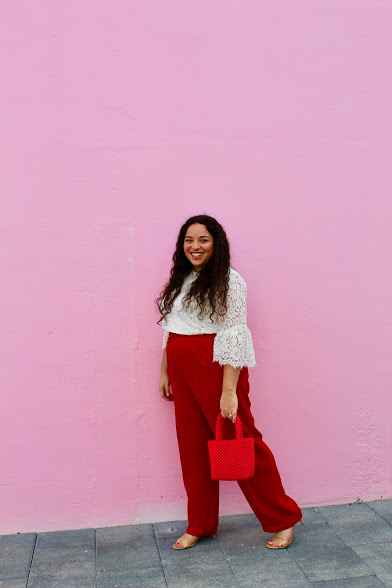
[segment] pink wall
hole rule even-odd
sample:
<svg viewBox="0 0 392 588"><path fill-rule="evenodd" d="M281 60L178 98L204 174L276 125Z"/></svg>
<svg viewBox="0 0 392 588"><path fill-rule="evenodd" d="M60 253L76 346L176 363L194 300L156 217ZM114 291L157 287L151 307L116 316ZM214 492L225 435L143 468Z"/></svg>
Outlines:
<svg viewBox="0 0 392 588"><path fill-rule="evenodd" d="M173 408L156 394L162 341L152 300L166 278L177 230L188 215L206 211L221 220L231 237L234 265L248 283L249 325L253 333L258 365L251 373L254 414L276 457L287 489L302 506L391 497L391 357L391 110L392 96L390 28L392 5L381 0L283 1L235 0L116 2L90 0L62 2L41 1L3 4L0 46L3 58L0 94L2 157L2 334L0 446L1 531L5 533L121 524L185 517L185 503L174 430ZM222 492L222 513L247 512L248 508L235 484L227 483Z"/></svg>

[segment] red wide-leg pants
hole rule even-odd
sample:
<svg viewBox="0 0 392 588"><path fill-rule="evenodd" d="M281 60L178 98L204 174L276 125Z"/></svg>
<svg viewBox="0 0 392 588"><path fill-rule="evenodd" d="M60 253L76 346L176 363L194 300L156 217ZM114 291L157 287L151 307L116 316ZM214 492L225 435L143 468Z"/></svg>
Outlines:
<svg viewBox="0 0 392 588"><path fill-rule="evenodd" d="M188 499L188 533L198 537L216 534L218 524L219 498L219 482L211 479L207 441L214 438L216 421L219 412L223 378L223 367L213 360L213 345L215 335L208 334L187 336L170 333L167 345L168 371L175 407L175 415L178 443L184 483ZM261 433L256 429L250 409L248 369L242 368L237 386L238 410L243 425L244 435L255 439L255 452L256 464L254 477L237 482L264 530L273 533L293 526L301 520L302 512L294 500L285 494L273 454L263 441ZM225 419L224 430L225 439L235 437L234 425Z"/></svg>

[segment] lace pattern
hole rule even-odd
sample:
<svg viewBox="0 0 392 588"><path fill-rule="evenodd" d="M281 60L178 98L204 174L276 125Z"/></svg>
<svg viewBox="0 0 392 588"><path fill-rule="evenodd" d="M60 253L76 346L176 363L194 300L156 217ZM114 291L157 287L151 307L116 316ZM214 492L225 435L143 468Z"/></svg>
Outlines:
<svg viewBox="0 0 392 588"><path fill-rule="evenodd" d="M234 270L230 268L229 287L227 298L227 313L222 319L213 321L207 316L199 319L197 305L190 304L188 308L183 308L183 300L192 282L197 276L196 272L191 272L184 281L181 292L175 301L171 312L162 323L164 330L163 349L165 349L169 332L186 335L207 334L215 333L213 361L217 362L221 365L230 365L234 367L252 367L256 365L255 356L251 334L247 326L246 296L247 292L246 285L242 277Z"/></svg>
<svg viewBox="0 0 392 588"><path fill-rule="evenodd" d="M255 356L252 339L250 331L246 325L239 325L218 331L214 341L214 352L213 361L217 362L221 365L230 365L236 368L247 366L248 367L253 367L256 365Z"/></svg>

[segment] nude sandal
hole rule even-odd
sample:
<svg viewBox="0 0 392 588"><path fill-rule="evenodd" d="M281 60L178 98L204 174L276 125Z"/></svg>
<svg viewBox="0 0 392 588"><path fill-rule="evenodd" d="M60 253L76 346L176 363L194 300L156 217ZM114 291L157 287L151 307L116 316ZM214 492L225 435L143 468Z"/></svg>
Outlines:
<svg viewBox="0 0 392 588"><path fill-rule="evenodd" d="M278 543L278 545L270 545L268 542L266 545L267 548L272 549L284 549L290 546L292 542L292 538L291 536L290 540L286 540L281 537L277 535L276 535L269 541L272 541Z"/></svg>
<svg viewBox="0 0 392 588"><path fill-rule="evenodd" d="M198 537L197 539L192 542L185 540L182 543L180 540L181 538L177 540L172 546L173 549L180 550L187 549L192 547L195 546L199 539Z"/></svg>
<svg viewBox="0 0 392 588"><path fill-rule="evenodd" d="M191 542L184 540L186 541L181 542L182 537L176 541L172 546L173 549L180 550L187 549L192 547L195 546L199 539L199 537L197 537L195 541ZM211 536L215 539L216 535Z"/></svg>
<svg viewBox="0 0 392 588"><path fill-rule="evenodd" d="M287 548L291 545L293 537L293 536L288 540L286 540L278 535L275 535L266 545L267 548L272 549L283 549ZM278 545L271 545L268 543L273 542L278 543ZM302 525L304 524L302 518L300 521Z"/></svg>

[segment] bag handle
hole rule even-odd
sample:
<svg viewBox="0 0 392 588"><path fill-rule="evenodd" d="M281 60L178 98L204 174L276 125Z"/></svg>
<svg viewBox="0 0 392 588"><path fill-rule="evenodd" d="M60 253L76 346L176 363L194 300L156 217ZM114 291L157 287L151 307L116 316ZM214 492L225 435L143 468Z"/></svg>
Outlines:
<svg viewBox="0 0 392 588"><path fill-rule="evenodd" d="M223 440L223 422L224 420L221 414L222 413L219 413L217 418L216 427L216 439ZM235 423L236 439L243 439L243 429L241 421L239 415L237 414Z"/></svg>

